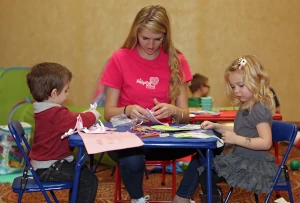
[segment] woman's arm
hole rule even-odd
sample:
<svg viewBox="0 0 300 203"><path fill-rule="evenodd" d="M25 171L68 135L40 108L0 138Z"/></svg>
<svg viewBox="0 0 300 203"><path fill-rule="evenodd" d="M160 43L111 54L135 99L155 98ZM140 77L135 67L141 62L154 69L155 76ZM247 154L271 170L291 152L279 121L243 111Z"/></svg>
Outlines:
<svg viewBox="0 0 300 203"><path fill-rule="evenodd" d="M179 118L179 123L188 123L189 121L189 113L188 104L187 87L187 83L183 83L180 87L180 95L176 98L175 105L176 108L174 113L172 116L177 118L178 120Z"/></svg>
<svg viewBox="0 0 300 203"><path fill-rule="evenodd" d="M111 117L121 114L123 114L124 108L125 107L117 107L118 99L119 101L120 90L114 88L108 87L107 88L105 101L104 112L105 112L104 115L106 121L110 121Z"/></svg>
<svg viewBox="0 0 300 203"><path fill-rule="evenodd" d="M187 99L187 86L185 82L180 88L180 95L176 98L175 105L167 103L160 103L155 97L154 99L154 103L155 105L151 110L153 114L157 119L161 119L171 117L171 116L179 123L188 123L189 121L189 113Z"/></svg>
<svg viewBox="0 0 300 203"><path fill-rule="evenodd" d="M105 120L110 121L111 117L121 114L125 113L127 116L133 119L137 119L139 121L143 121L148 122L149 120L148 114L146 110L140 106L135 104L129 105L128 105L125 110L125 106L123 107L117 107L118 102L120 94L120 90L114 88L108 87L107 88L106 97L104 110L104 114Z"/></svg>

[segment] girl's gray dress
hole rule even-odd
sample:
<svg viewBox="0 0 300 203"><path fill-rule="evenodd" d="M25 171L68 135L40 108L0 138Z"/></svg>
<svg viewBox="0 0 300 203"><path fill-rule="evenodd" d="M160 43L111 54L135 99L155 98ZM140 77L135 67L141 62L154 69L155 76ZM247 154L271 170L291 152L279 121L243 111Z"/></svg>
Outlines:
<svg viewBox="0 0 300 203"><path fill-rule="evenodd" d="M214 162L217 174L225 178L229 186L242 188L257 194L264 193L269 193L273 184L273 180L279 167L275 162L275 157L269 154L267 150L253 150L239 146L234 146L233 150L228 153L223 153L215 157ZM251 112L247 109L242 109L238 110L234 123L234 131L236 134L251 138L259 137L256 128L257 124L268 122L271 127L272 115L269 109L261 103L256 103L252 108ZM279 181L282 182L284 176L281 176Z"/></svg>

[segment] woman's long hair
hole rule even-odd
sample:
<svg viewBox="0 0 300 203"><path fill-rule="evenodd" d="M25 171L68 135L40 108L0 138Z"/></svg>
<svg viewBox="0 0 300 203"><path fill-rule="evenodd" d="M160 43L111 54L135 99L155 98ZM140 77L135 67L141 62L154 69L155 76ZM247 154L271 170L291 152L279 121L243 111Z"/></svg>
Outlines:
<svg viewBox="0 0 300 203"><path fill-rule="evenodd" d="M137 46L138 42L137 35L145 28L154 33L164 33L164 38L162 42L162 49L169 57L168 63L170 68L171 75L169 83L169 92L170 100L174 100L180 93L180 86L183 80L181 76L185 77L184 76L181 66L179 55L177 54L181 52L175 48L172 41L171 36L171 32L169 16L165 8L161 6L157 5L151 5L141 9L136 16L134 20L127 38L121 48L133 49Z"/></svg>

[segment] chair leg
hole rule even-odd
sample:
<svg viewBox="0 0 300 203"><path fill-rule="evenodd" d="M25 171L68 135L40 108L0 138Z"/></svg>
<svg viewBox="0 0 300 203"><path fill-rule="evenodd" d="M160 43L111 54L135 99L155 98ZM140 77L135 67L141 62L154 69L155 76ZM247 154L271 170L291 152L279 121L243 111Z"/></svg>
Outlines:
<svg viewBox="0 0 300 203"><path fill-rule="evenodd" d="M149 172L148 174L146 163L145 164L145 173L146 179L149 179L149 174L148 176Z"/></svg>
<svg viewBox="0 0 300 203"><path fill-rule="evenodd" d="M165 184L166 170L166 165L162 165L162 174L161 185L163 186L167 185Z"/></svg>
<svg viewBox="0 0 300 203"><path fill-rule="evenodd" d="M111 176L113 176L116 170L116 166L117 165L113 166L113 170L112 171Z"/></svg>
<svg viewBox="0 0 300 203"><path fill-rule="evenodd" d="M176 194L176 160L173 160L172 163L172 198L174 198Z"/></svg>
<svg viewBox="0 0 300 203"><path fill-rule="evenodd" d="M258 195L254 193L256 203L259 203Z"/></svg>
<svg viewBox="0 0 300 203"><path fill-rule="evenodd" d="M291 188L290 182L288 179L287 183L288 187L287 185L288 189L287 188L289 196L290 202L291 203L293 203L294 202Z"/></svg>
<svg viewBox="0 0 300 203"><path fill-rule="evenodd" d="M227 203L228 202L231 195L233 191L233 187L231 187L228 193L224 202L225 203Z"/></svg>
<svg viewBox="0 0 300 203"><path fill-rule="evenodd" d="M53 191L50 191L50 193L53 199L56 203L60 203L59 202L56 197L56 196Z"/></svg>
<svg viewBox="0 0 300 203"><path fill-rule="evenodd" d="M273 143L275 152L276 163L279 165L280 164L279 155L279 146L278 142L275 142ZM276 190L275 193L276 191L276 197L280 197L280 191Z"/></svg>
<svg viewBox="0 0 300 203"><path fill-rule="evenodd" d="M42 190L42 194L43 194L45 198L48 203L51 203L51 201L45 190Z"/></svg>
<svg viewBox="0 0 300 203"><path fill-rule="evenodd" d="M18 197L18 203L21 203L22 201L23 192L19 193L17 194L19 194Z"/></svg>
<svg viewBox="0 0 300 203"><path fill-rule="evenodd" d="M103 157L104 153L101 153L101 154L93 170L94 174L95 173L97 169L100 164Z"/></svg>
<svg viewBox="0 0 300 203"><path fill-rule="evenodd" d="M92 171L95 171L93 169L94 155L92 154L89 155L90 161L90 171L94 172Z"/></svg>
<svg viewBox="0 0 300 203"><path fill-rule="evenodd" d="M121 197L121 183L119 170L119 166L120 165L116 164L115 168L114 168L116 172L115 179L114 197L114 203L117 203L119 199L120 201Z"/></svg>

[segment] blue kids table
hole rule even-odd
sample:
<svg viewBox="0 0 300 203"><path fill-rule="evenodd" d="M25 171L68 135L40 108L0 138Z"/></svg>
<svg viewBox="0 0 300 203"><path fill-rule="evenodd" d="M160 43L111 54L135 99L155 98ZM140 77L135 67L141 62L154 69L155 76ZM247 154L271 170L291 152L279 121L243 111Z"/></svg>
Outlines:
<svg viewBox="0 0 300 203"><path fill-rule="evenodd" d="M195 139L191 138L183 139L176 138L172 136L173 133L168 132L172 135L165 137L158 137L140 138L144 143L143 147L148 148L182 148L197 149L199 154L201 153L200 149L206 149L206 156L205 160L207 169L206 171L207 175L207 193L208 203L212 203L212 185L211 162L213 157L212 150L213 149L217 148L217 138L212 137L208 139ZM80 170L83 165L88 158L88 154L83 154L85 147L81 136L76 133L69 137L69 143L71 147L78 147L78 152L76 161L75 174L72 192L71 202L75 203L77 195L80 175ZM115 132L123 132L130 131L130 126L121 126L116 128ZM103 123L107 127L112 128L111 123ZM210 134L217 134L213 131L209 130L205 133ZM186 124L173 124L170 126L182 126Z"/></svg>

